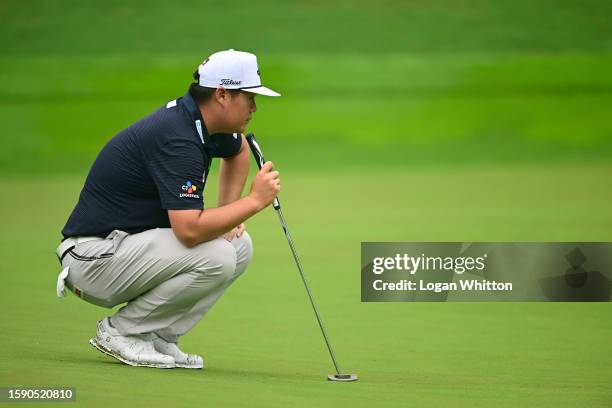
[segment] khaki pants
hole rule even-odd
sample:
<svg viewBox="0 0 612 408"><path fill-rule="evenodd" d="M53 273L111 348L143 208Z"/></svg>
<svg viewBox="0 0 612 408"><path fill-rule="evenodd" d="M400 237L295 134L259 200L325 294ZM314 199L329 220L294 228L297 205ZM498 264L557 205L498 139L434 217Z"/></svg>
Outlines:
<svg viewBox="0 0 612 408"><path fill-rule="evenodd" d="M189 248L181 245L170 228L158 228L131 235L117 229L106 237L79 243L63 259L62 266L69 269L64 283L75 294L90 303L109 308L127 302L110 320L122 335L142 334L154 332L168 341L174 342L197 324L235 279L244 272L252 256L252 241L246 232L239 238L235 238L230 242L221 237Z"/></svg>

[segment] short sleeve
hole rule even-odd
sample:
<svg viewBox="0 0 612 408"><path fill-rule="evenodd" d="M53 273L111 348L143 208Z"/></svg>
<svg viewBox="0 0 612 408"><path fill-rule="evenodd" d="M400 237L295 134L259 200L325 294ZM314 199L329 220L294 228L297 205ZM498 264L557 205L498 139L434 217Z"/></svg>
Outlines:
<svg viewBox="0 0 612 408"><path fill-rule="evenodd" d="M161 145L149 154L147 165L153 180L158 190L162 207L167 210L174 209L203 209L203 192L204 188L203 177L207 159L197 144L182 140L177 140Z"/></svg>
<svg viewBox="0 0 612 408"><path fill-rule="evenodd" d="M229 158L237 155L240 150L242 143L242 135L239 133L227 134L223 134L219 133L211 136L213 147L211 153L213 157Z"/></svg>

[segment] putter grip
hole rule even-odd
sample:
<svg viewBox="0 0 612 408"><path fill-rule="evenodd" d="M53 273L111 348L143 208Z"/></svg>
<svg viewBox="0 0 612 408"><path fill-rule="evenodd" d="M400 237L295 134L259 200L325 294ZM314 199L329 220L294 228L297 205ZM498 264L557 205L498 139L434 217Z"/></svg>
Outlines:
<svg viewBox="0 0 612 408"><path fill-rule="evenodd" d="M255 159L259 169L261 169L265 161L264 157L258 144L253 133L249 133L246 137L247 141ZM277 196L273 202L273 206L275 210L280 210L280 203Z"/></svg>

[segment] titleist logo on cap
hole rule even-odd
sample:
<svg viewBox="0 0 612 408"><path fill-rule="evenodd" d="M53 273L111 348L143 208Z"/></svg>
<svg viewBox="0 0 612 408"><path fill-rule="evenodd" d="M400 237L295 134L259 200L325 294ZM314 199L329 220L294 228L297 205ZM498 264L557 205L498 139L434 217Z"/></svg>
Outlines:
<svg viewBox="0 0 612 408"><path fill-rule="evenodd" d="M204 61L198 68L198 73L197 77L198 83L201 87L211 88L215 89L221 86L230 89L241 89L247 92L268 96L280 96L280 94L262 85L256 56L252 53L237 51L231 49L229 50L216 52L208 57Z"/></svg>

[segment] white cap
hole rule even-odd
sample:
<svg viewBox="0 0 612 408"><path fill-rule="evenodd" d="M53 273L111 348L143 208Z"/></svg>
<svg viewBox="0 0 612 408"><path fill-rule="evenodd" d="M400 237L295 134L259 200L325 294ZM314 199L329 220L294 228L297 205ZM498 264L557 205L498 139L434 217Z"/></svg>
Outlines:
<svg viewBox="0 0 612 408"><path fill-rule="evenodd" d="M280 96L280 94L266 87L262 86L256 57L254 54L231 49L226 51L221 51L213 54L204 61L198 68L199 80L199 85L203 87L212 88L224 87L226 89L237 89L267 96Z"/></svg>

